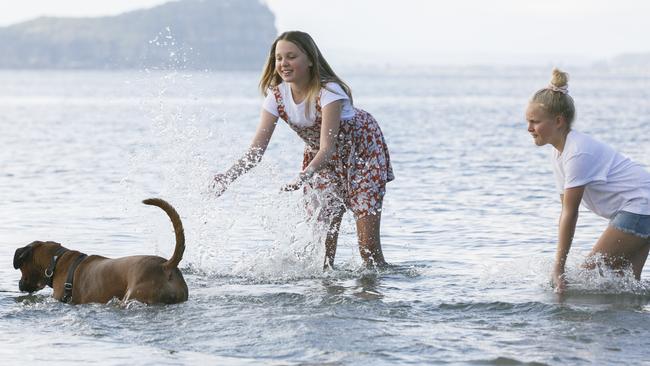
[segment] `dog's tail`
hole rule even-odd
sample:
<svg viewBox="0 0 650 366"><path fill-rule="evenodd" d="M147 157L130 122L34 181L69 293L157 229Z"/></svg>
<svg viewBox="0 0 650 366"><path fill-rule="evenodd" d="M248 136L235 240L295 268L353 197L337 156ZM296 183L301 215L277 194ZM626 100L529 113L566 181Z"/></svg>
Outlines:
<svg viewBox="0 0 650 366"><path fill-rule="evenodd" d="M168 269L176 268L181 260L185 249L185 242L184 231L181 220L177 212L170 204L163 200L158 198L151 198L141 201L145 204L159 207L167 213L172 222L175 231L176 243L172 257L163 264L163 268Z"/></svg>

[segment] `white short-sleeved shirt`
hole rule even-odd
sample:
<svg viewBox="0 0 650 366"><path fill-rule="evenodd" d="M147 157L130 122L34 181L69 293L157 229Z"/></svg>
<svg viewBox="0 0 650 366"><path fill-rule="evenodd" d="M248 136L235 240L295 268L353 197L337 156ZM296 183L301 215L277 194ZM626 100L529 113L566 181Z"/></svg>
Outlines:
<svg viewBox="0 0 650 366"><path fill-rule="evenodd" d="M312 105L310 109L309 118L305 116L306 101L296 104L293 98L290 85L283 81L278 87L284 103L285 111L292 123L300 126L307 127L312 126L315 122L315 106ZM338 83L328 82L320 92L320 102L321 108L337 100L342 100L342 106L341 119L346 120L354 117L355 111L347 95ZM272 91L269 90L263 104L263 108L270 113L278 117L277 102Z"/></svg>
<svg viewBox="0 0 650 366"><path fill-rule="evenodd" d="M650 173L641 166L623 155L617 152L611 147L585 134L573 130L568 133L562 154L553 148L553 166L558 190L562 195L565 189L581 186L585 186L582 203L588 209L601 216L610 219L618 211L626 211L638 214L650 215Z"/></svg>

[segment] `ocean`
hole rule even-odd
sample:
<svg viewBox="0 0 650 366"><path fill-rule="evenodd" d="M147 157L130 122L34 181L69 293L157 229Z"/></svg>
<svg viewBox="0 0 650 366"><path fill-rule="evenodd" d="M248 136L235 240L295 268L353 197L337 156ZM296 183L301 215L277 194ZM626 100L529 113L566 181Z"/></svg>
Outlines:
<svg viewBox="0 0 650 366"><path fill-rule="evenodd" d="M344 217L334 271L322 272L323 246L314 239L299 192L281 192L279 187L295 178L301 166L303 142L280 121L263 161L218 198L210 189L211 176L228 168L247 148L257 125L262 98L257 89L258 72L144 71L0 71L0 294L0 357L4 365L34 364L167 365L185 364L270 365L517 365L650 364L650 279L647 268L640 283L631 276L586 271L579 267L608 222L582 209L568 263L569 290L561 297L550 286L560 206L552 175L549 146L536 147L528 133L524 113L528 97L550 80L550 68L515 67L350 68L339 72L352 88L356 106L372 113L379 122L389 147L396 180L388 184L382 216L382 243L389 268L366 270L360 261L351 212ZM187 249L180 265L191 293L188 302L161 307L112 301L107 304L69 305L52 300L50 288L31 294L18 292L20 273L12 267L13 251L35 240L52 240L85 253L115 257L139 254L171 255L175 241L169 218L160 210L140 203L147 197L161 197L176 207L184 223ZM594 66L571 69L570 92L576 100L577 118L574 128L603 140L643 166L650 167L650 73Z"/></svg>

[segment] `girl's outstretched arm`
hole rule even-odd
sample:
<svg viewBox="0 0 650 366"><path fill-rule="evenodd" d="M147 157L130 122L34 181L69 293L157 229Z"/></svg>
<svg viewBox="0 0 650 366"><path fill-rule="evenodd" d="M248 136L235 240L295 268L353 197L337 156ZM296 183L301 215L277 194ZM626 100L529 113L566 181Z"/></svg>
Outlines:
<svg viewBox="0 0 650 366"><path fill-rule="evenodd" d="M579 207L584 191L584 186L567 188L561 196L562 206L562 211L559 222L558 239L557 249L554 269L553 274L553 279L556 293L563 293L567 285L564 277L566 260L573 240L579 212Z"/></svg>
<svg viewBox="0 0 650 366"><path fill-rule="evenodd" d="M261 160L265 152L274 131L278 118L262 108L260 121L253 139L249 148L243 156L237 161L223 174L217 174L214 178L213 186L217 191L218 196L224 192L232 182L258 164Z"/></svg>

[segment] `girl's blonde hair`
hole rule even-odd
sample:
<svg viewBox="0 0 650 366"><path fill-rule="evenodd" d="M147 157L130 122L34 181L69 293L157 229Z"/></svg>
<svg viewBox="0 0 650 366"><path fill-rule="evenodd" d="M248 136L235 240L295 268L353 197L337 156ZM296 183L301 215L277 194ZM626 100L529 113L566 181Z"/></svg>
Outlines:
<svg viewBox="0 0 650 366"><path fill-rule="evenodd" d="M277 43L281 40L289 41L296 45L300 50L306 54L312 66L309 68L310 76L306 98L306 106L305 110L308 118L312 106L316 101L321 89L329 82L334 82L340 85L352 103L352 95L351 90L348 85L336 75L321 53L311 36L307 33L299 31L287 31L278 36L272 45L259 83L259 87L262 94L266 96L269 88L279 85L283 80L276 71L276 59L275 52Z"/></svg>
<svg viewBox="0 0 650 366"><path fill-rule="evenodd" d="M552 69L552 77L549 85L545 88L538 90L533 96L530 101L530 103L539 103L550 115L555 116L562 115L566 119L569 130L575 118L575 108L573 99L568 93L568 83L569 77L568 73L562 71L556 68Z"/></svg>

